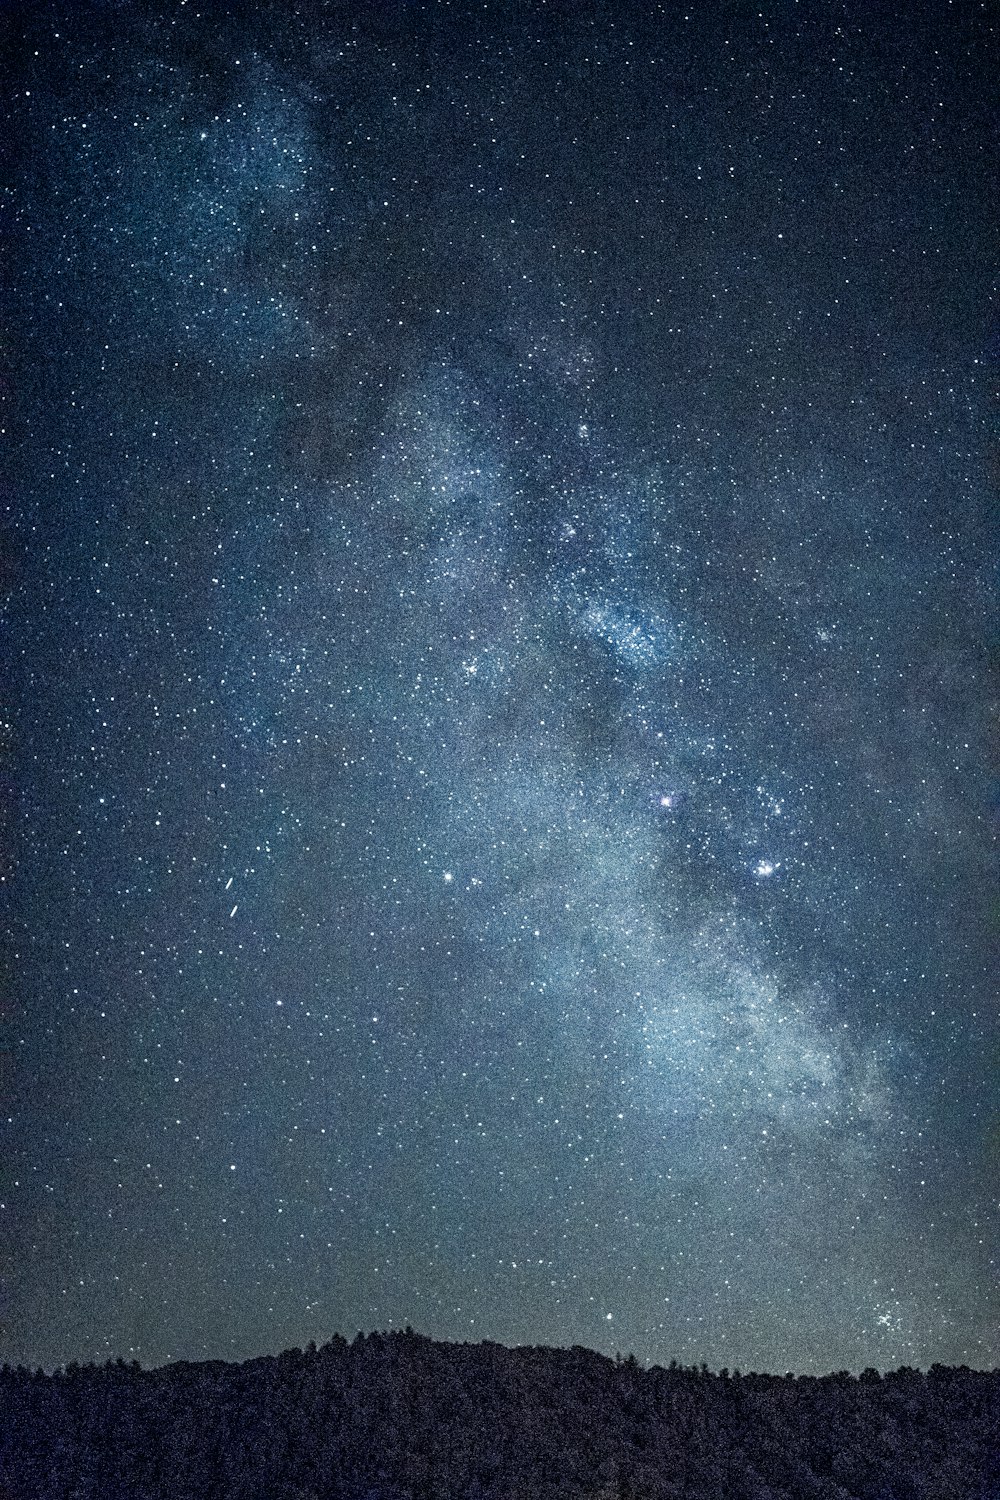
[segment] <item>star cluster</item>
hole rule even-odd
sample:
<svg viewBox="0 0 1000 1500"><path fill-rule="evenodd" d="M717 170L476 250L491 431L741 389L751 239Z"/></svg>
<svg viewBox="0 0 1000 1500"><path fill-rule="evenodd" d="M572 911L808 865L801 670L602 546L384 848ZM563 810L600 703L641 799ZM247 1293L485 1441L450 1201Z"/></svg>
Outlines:
<svg viewBox="0 0 1000 1500"><path fill-rule="evenodd" d="M981 7L714 6L266 4L245 15L208 2L113 4L15 6L8 135L17 144L13 482L7 496L9 944L5 1358L52 1365L72 1358L244 1356L355 1330L413 1325L435 1337L568 1344L761 1370L996 1362L993 1013L986 898L992 876L986 769L990 503L984 311L989 295L989 20Z"/></svg>

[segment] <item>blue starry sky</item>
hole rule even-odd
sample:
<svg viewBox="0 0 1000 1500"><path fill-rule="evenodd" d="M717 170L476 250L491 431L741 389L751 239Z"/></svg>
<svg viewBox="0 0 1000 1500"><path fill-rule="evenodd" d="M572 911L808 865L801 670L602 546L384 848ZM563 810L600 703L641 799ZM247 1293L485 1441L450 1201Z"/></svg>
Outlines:
<svg viewBox="0 0 1000 1500"><path fill-rule="evenodd" d="M12 279L4 529L4 919L10 980L4 1012L3 1358L51 1366L71 1359L239 1357L405 1323L437 1338L584 1345L641 1358L777 1371L996 1363L997 1052L988 733L996 528L992 218L996 207L996 39L986 4L489 1L16 3L9 6L4 86Z"/></svg>

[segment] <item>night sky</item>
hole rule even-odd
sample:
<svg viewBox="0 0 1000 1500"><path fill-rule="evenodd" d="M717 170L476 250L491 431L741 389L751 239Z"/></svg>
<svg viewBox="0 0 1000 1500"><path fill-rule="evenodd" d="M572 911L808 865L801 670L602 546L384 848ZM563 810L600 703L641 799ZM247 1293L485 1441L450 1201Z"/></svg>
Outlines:
<svg viewBox="0 0 1000 1500"><path fill-rule="evenodd" d="M987 4L563 0L16 2L5 7L10 443L3 490L5 906L8 952L0 1358L50 1367L70 1360L236 1358L406 1323L435 1338L570 1345L775 1372L997 1363L997 1070L988 727L997 494L989 399L998 54Z"/></svg>

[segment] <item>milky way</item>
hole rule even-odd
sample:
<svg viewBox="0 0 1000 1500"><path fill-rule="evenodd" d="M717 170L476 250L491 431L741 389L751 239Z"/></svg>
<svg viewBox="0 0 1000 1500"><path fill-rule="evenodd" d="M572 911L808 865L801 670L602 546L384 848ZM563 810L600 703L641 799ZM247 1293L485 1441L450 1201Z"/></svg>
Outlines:
<svg viewBox="0 0 1000 1500"><path fill-rule="evenodd" d="M986 325L996 158L989 115L992 33L980 7L545 5L273 5L236 17L220 4L15 5L8 128L15 156L14 454L7 500L9 1006L4 1358L53 1365L70 1359L240 1357L366 1329L412 1326L439 1338L571 1344L750 1370L998 1363L995 1246L996 1032L990 961L986 647L992 616Z"/></svg>

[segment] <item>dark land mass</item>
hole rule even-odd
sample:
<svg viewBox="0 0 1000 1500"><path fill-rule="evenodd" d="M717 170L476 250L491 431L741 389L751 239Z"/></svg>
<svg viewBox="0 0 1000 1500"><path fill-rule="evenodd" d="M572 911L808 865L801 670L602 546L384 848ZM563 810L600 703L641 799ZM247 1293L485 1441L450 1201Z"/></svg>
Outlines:
<svg viewBox="0 0 1000 1500"><path fill-rule="evenodd" d="M3 1500L462 1500L576 1500L729 1500L998 1500L1000 1490L1000 1373L945 1367L811 1377L709 1372L706 1367L643 1368L631 1357L613 1360L579 1346L568 1349L439 1343L407 1332L367 1335L235 1364L212 1360L144 1370L137 1365L71 1366L53 1373L5 1367L0 1374L0 1494Z"/></svg>

